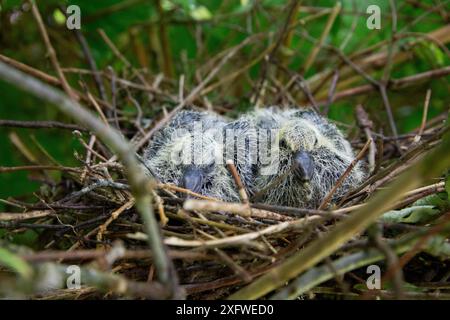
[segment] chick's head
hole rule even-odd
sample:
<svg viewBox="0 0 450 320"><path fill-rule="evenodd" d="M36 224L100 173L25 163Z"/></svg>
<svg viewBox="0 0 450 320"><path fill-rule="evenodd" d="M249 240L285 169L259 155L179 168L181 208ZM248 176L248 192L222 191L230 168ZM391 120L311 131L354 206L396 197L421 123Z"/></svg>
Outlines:
<svg viewBox="0 0 450 320"><path fill-rule="evenodd" d="M320 132L315 124L305 119L292 119L284 123L279 132L279 144L280 152L289 158L290 158L293 172L298 179L305 182L309 181L314 173L314 169L315 165L314 156L318 149L328 146L329 144L324 136Z"/></svg>
<svg viewBox="0 0 450 320"><path fill-rule="evenodd" d="M226 200L238 200L238 195L234 189L231 177L223 164L223 143L220 135L222 130L194 130L178 129L173 131L170 135L152 156L148 159L148 163L159 180L165 183L173 184L203 195Z"/></svg>
<svg viewBox="0 0 450 320"><path fill-rule="evenodd" d="M354 158L353 151L350 144L336 126L314 112L310 111L287 110L281 113L282 117L275 125L278 129L271 148L276 150L267 167L261 165L257 182L258 190L263 190L265 201L275 204L312 208L316 208L348 167ZM335 193L333 200L339 198L350 189L358 184L364 178L364 173L359 163L347 177L344 182Z"/></svg>

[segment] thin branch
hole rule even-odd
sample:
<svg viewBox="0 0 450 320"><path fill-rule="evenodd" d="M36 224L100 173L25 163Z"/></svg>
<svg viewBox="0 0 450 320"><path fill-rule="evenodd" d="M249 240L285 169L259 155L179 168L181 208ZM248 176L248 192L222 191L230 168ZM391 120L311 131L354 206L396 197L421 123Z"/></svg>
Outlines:
<svg viewBox="0 0 450 320"><path fill-rule="evenodd" d="M151 204L151 188L154 183L150 180L137 161L134 150L119 133L110 127L106 126L89 111L88 111L77 102L69 98L59 91L28 75L14 69L0 62L0 78L54 105L78 122L89 128L113 150L123 162L127 172L129 182L136 202L136 206L144 222L145 228L148 238L148 242L155 255L155 263L157 271L158 279L163 283L170 286L174 295L177 281L176 275L173 274L173 267L162 242L160 230L155 218Z"/></svg>
<svg viewBox="0 0 450 320"><path fill-rule="evenodd" d="M73 92L64 75L62 71L55 51L52 45L47 32L35 0L29 0L33 15L34 16L45 45L47 49L47 52L49 56L55 70L58 76L64 90L72 100L78 100L77 95Z"/></svg>

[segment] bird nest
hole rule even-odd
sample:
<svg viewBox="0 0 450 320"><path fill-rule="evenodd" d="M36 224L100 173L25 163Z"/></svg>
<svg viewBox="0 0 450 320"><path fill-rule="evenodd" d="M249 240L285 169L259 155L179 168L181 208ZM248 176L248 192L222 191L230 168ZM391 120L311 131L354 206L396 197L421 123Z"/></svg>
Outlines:
<svg viewBox="0 0 450 320"><path fill-rule="evenodd" d="M441 215L444 206L445 184L441 179L402 194L385 217L362 233L357 228L346 230L354 233L344 245L328 253L326 238L336 229L338 224L346 221L370 202L374 192L394 180L440 141L444 130L443 122L435 120L397 140L371 132L364 111L360 106L359 115L362 130L353 141L354 148L363 150L353 164L362 158L371 147L379 148L371 151L384 156L376 158L372 174L365 182L347 194L340 203L328 204L321 209L305 209L248 202L229 203L203 196L177 186L156 182L150 186L153 210L158 219L166 253L173 263L173 273L177 277L176 291L192 299L214 299L227 297L251 283L260 276L284 266L284 262L297 258L302 251L314 246L319 252L306 251L304 259L315 259L315 255L325 252L326 259L318 267L306 260L298 260L306 272L275 293L275 298L326 296L373 296L394 297L396 293L419 297L432 295L436 287L427 287L429 272L436 277L448 277L449 263L438 258L448 254L450 244L440 235L443 229L448 228L448 215ZM36 195L40 200L36 203L25 203L8 198L8 204L22 213L2 214L0 224L12 234L31 229L39 232L39 249L33 252L4 243L5 247L17 252L24 260L37 268L36 287L48 282L48 272L62 272L71 265L79 266L84 271L97 272L78 289L46 290L32 293L33 297L42 299L73 298L79 299L122 296L168 298L168 289L157 284L155 255L148 248L148 237L140 216L134 205L135 201L127 181L124 167L94 135L80 127L74 133L85 150L76 156L82 166L66 167L56 165L2 168L2 171L25 170L42 171L57 170L62 172L61 179L51 188L44 186ZM414 293L400 289L382 288L373 292L366 287L367 266L376 264L385 271L385 283L406 280L415 287ZM135 146L144 146L150 137L145 129L130 126L124 133L131 138ZM370 135L378 144L364 144L363 136ZM126 289L118 286L123 281ZM397 147L403 153L399 158ZM106 274L119 275L110 278Z"/></svg>
<svg viewBox="0 0 450 320"><path fill-rule="evenodd" d="M209 83L241 48L260 39L255 35L211 61L207 74L192 91L185 88L183 76L178 84L134 69L132 74L116 75L112 70L64 69L65 73L83 78L92 77L101 94L103 83L112 84L108 88L113 98L109 103L86 88L81 92L67 86L64 81L2 56L2 61L22 71L22 77L34 77L65 90L68 97L90 107L103 124L99 130L89 122L72 125L55 122L35 122L3 121L2 126L71 130L82 148L74 154L79 166L66 167L57 163L1 168L0 172L31 171L43 179L42 187L34 194L39 201L28 203L11 198L4 200L9 212L0 214L0 227L7 231L1 242L0 257L10 257L6 264L7 269L0 269L2 295L42 299L81 299L126 297L161 299L184 296L190 299L255 298L266 296L273 298L392 298L396 297L425 298L450 297L448 282L450 266L448 180L441 174L448 166L448 143L443 138L447 132L445 113L427 121L428 95L421 126L407 134L387 136L377 129L362 106L357 107L356 118L358 126L351 127L338 123L350 136L354 150L360 151L348 171L359 161L365 161L371 169L370 176L336 203L326 201L317 209L308 209L255 203L243 197L243 201L232 203L206 197L180 187L152 180L138 181L128 160L123 161L127 152L140 154L155 133L180 111L195 102L199 109L232 114L235 106L220 99L209 101L206 94L222 86L221 81ZM337 79L331 74L330 100L314 101L305 80L271 59L270 63L287 79L300 84L305 104L324 113L333 99ZM360 91L378 90L384 100L387 90L448 73L448 68L391 82L389 87L382 83L337 95L335 99L344 99ZM277 90L276 81L261 80L254 103L260 105L268 95L263 92L277 92L275 100L267 103L291 104L293 98L288 90ZM118 154L101 132L105 128L120 131L135 148ZM6 241L8 237L33 229L38 235L34 250ZM72 276L77 274L72 270L81 270L81 287ZM57 180L46 174L50 171L62 172ZM124 59L111 42L107 42L119 59ZM238 190L240 179L230 166ZM355 63L343 59L351 70ZM355 69L366 79L368 74L359 69ZM129 106L129 111L118 106ZM16 274L5 272L12 269Z"/></svg>

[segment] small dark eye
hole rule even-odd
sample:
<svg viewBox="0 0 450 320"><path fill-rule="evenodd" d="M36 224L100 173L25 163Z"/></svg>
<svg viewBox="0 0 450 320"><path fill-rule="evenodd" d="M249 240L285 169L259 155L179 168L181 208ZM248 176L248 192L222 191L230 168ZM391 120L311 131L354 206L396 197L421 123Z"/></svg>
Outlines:
<svg viewBox="0 0 450 320"><path fill-rule="evenodd" d="M286 141L283 139L281 139L279 144L280 148L288 148Z"/></svg>
<svg viewBox="0 0 450 320"><path fill-rule="evenodd" d="M314 146L317 146L318 144L318 140L317 136L314 136Z"/></svg>

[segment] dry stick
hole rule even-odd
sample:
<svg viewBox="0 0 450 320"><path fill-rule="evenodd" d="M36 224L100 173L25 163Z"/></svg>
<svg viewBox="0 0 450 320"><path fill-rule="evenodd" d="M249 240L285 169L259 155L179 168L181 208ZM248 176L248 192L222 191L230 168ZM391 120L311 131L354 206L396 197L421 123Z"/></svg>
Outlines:
<svg viewBox="0 0 450 320"><path fill-rule="evenodd" d="M176 237L172 237L165 239L165 243L171 246L192 247L216 247L231 246L245 244L249 244L250 241L258 238L262 236L276 233L280 233L286 231L290 229L296 229L304 227L309 223L321 219L321 218L317 216L308 217L299 219L294 221L290 221L284 222L264 228L264 229L240 235L233 236L220 239L210 240L185 240Z"/></svg>
<svg viewBox="0 0 450 320"><path fill-rule="evenodd" d="M62 82L57 78L47 74L39 70L34 68L15 60L0 54L0 61L4 62L9 65L10 65L23 72L31 75L47 83L57 86L62 86ZM89 102L88 98L84 94L74 89L71 90L84 101ZM102 100L96 99L99 104L105 107L109 107L107 103Z"/></svg>
<svg viewBox="0 0 450 320"><path fill-rule="evenodd" d="M106 222L99 226L97 236L97 241L101 242L103 238L103 235L106 231L108 226L115 220L125 211L129 209L133 206L135 202L132 198L119 208L112 212L110 217L108 218Z"/></svg>
<svg viewBox="0 0 450 320"><path fill-rule="evenodd" d="M388 120L390 125L391 130L395 140L394 141L398 151L402 154L402 150L398 140L398 133L397 129L393 115L392 110L387 93L386 83L379 83L378 87L380 92L385 109L388 116Z"/></svg>
<svg viewBox="0 0 450 320"><path fill-rule="evenodd" d="M351 56L352 59L361 61L359 63L360 67L368 71L373 69L386 63L387 53L385 52L379 52L366 56L370 52L374 49L364 50ZM450 41L450 25L431 31L428 36L436 41L440 41L444 44ZM355 70L355 69L349 66L341 67L340 75L345 85L349 85L360 79L358 75L352 76ZM317 82L325 82L322 80L331 76L331 71L322 72L317 74L307 81L311 85L309 86L316 88ZM408 59L411 56L407 50L402 50L396 54L394 58L396 63L401 63ZM406 47L410 49L419 42L415 41ZM336 48L333 49L329 46L324 45L324 48L336 52ZM321 97L325 95L323 91L317 93ZM385 44L384 41L377 44L377 47ZM320 86L323 85L319 83Z"/></svg>
<svg viewBox="0 0 450 320"><path fill-rule="evenodd" d="M51 170L68 171L75 172L79 173L81 170L77 168L67 167L58 166L46 165L35 165L33 166L26 166L6 167L1 167L0 165L0 173L9 172L24 171L28 170L30 171Z"/></svg>
<svg viewBox="0 0 450 320"><path fill-rule="evenodd" d="M105 115L96 101L90 92L87 92L87 96L90 101L94 106L94 107L100 116L100 117L105 125L105 126L109 126L108 120L107 119Z"/></svg>
<svg viewBox="0 0 450 320"><path fill-rule="evenodd" d="M159 24L159 35L161 47L163 55L163 71L166 77L173 78L174 74L174 70L172 62L172 57L168 34L167 35L166 20L166 16L164 10L162 6L162 0L156 0L157 11L160 19Z"/></svg>
<svg viewBox="0 0 450 320"><path fill-rule="evenodd" d="M125 139L112 128L106 126L89 111L84 108L77 102L70 99L61 92L28 75L14 69L0 62L0 78L56 106L63 112L72 117L76 122L81 123L90 129L101 139L122 159L123 163L127 170L128 177L136 203L137 210L141 213L150 246L155 255L155 264L157 271L158 279L164 284L169 285L173 294L178 281L176 276L173 272L173 266L171 261L168 256L161 238L161 233L153 213L153 209L151 205L151 195L150 191L153 183L147 176L136 159L133 149Z"/></svg>
<svg viewBox="0 0 450 320"><path fill-rule="evenodd" d="M414 143L418 143L419 142L424 131L426 125L427 119L428 110L431 97L431 89L427 89L425 100L423 112L421 125L417 134L414 138Z"/></svg>
<svg viewBox="0 0 450 320"><path fill-rule="evenodd" d="M200 199L208 200L217 201L217 199L210 197L202 195L203 194L196 193L192 191L191 190L176 186L177 185L159 183L155 186L157 187L155 188L167 190L171 190L175 192L178 192L193 196Z"/></svg>
<svg viewBox="0 0 450 320"><path fill-rule="evenodd" d="M378 81L365 72L362 68L353 62L344 54L336 48L331 46L323 46L338 54L338 56L356 72L379 90L385 107L391 129L395 139L395 143L400 153L401 151L400 145L398 141L398 136L397 127L395 123L394 117L392 113L392 110L387 93L387 80ZM389 66L392 62L390 58L388 58L393 56L389 54L388 55L386 66ZM390 71L389 73L385 73L389 77ZM389 69L387 67L385 70Z"/></svg>
<svg viewBox="0 0 450 320"><path fill-rule="evenodd" d="M361 232L372 223L384 212L390 209L393 204L402 197L405 192L410 190L419 186L428 178L437 175L450 166L450 154L448 151L450 147L450 136L447 135L443 140L442 144L432 152L423 158L417 163L407 172L403 173L400 177L390 184L390 188L379 192L364 206L349 217L336 225L333 230L326 234L321 238L314 241L305 248L292 256L278 266L271 269L270 271L247 286L230 296L229 299L256 299L283 285L288 281L316 264L333 253L352 237Z"/></svg>
<svg viewBox="0 0 450 320"><path fill-rule="evenodd" d="M397 169L401 166L405 166L405 163L411 162L415 159L422 153L428 150L445 134L450 131L450 128L448 127L441 129L433 134L428 141L425 141L418 145L412 148L406 153L397 161L391 164L381 171L375 175L371 177L364 182L356 189L350 192L350 194L355 194L359 192L371 184L376 183L381 179L387 176Z"/></svg>
<svg viewBox="0 0 450 320"><path fill-rule="evenodd" d="M187 104L192 102L201 92L203 89L209 82L221 69L229 60L233 56L243 47L248 44L252 38L248 38L230 51L205 78L200 84L195 87L193 91L183 100L171 111L148 132L136 145L136 149L139 150L153 135L157 131L161 128L177 113Z"/></svg>
<svg viewBox="0 0 450 320"><path fill-rule="evenodd" d="M157 206L160 219L161 226L165 226L168 223L169 219L168 219L164 209L164 203L161 197L153 190L152 189L152 194L155 201L156 206Z"/></svg>
<svg viewBox="0 0 450 320"><path fill-rule="evenodd" d="M214 248L214 250L224 262L227 266L231 268L235 273L238 276L242 279L244 283L248 283L252 280L252 276L243 268L239 265L228 255L222 250L217 248Z"/></svg>
<svg viewBox="0 0 450 320"><path fill-rule="evenodd" d="M227 160L226 162L228 169L230 172L238 188L238 191L241 199L244 204L248 206L249 214L251 214L251 209L249 205L249 200L248 195L243 184L236 167L233 162L233 160Z"/></svg>
<svg viewBox="0 0 450 320"><path fill-rule="evenodd" d="M246 71L266 57L268 53L272 51L275 44L271 44L261 53L256 57L248 63L243 66L238 70L226 75L216 82L210 85L201 91L200 95L205 95L210 92L214 90L222 85L231 81ZM245 41L247 45L247 43L254 39L260 38L265 35L260 33L252 36L248 38L237 46L242 46Z"/></svg>
<svg viewBox="0 0 450 320"><path fill-rule="evenodd" d="M117 48L114 44L102 29L98 29L98 33L99 33L101 37L116 56L117 57L124 63L126 67L131 69L142 83L145 86L150 87L150 86L143 76L136 70L133 66Z"/></svg>
<svg viewBox="0 0 450 320"><path fill-rule="evenodd" d="M287 39L291 36L293 29L293 19L298 11L299 10L301 1L299 0L291 0L287 7L288 7L288 13L285 21L282 28L279 31L277 40L269 51L267 52L266 63L262 65L261 70L261 74L258 86L255 91L255 93L252 98L252 102L258 107L263 97L265 89L268 70L268 63L272 62L278 50L285 40L291 41Z"/></svg>
<svg viewBox="0 0 450 320"><path fill-rule="evenodd" d="M394 52L394 48L396 43L397 23L397 12L394 0L389 0L389 4L391 9L392 25L391 32L391 36L389 40L388 47L387 58L381 82L385 85L389 80L392 68Z"/></svg>
<svg viewBox="0 0 450 320"><path fill-rule="evenodd" d="M229 212L240 215L246 217L251 217L251 211L247 205L239 203L232 203L219 201L201 200L189 199L184 202L183 208L188 211L222 211Z"/></svg>
<svg viewBox="0 0 450 320"><path fill-rule="evenodd" d="M416 74L411 76L404 77L399 79L393 79L390 81L392 89L398 89L411 85L411 84L425 80L441 77L446 76L450 74L450 66L447 66L442 68L430 70L425 72Z"/></svg>
<svg viewBox="0 0 450 320"><path fill-rule="evenodd" d="M51 210L38 210L36 211L32 211L24 213L8 213L0 212L0 221L12 221L23 220L39 218L47 216L53 213L53 211Z"/></svg>
<svg viewBox="0 0 450 320"><path fill-rule="evenodd" d="M395 252L383 238L382 233L380 226L374 226L377 228L376 233L373 238L376 247L385 255L388 266L391 267L398 264L399 259ZM404 299L404 295L403 288L404 278L402 270L398 269L395 274L393 284L395 294L397 299Z"/></svg>
<svg viewBox="0 0 450 320"><path fill-rule="evenodd" d="M314 62L321 48L327 37L336 18L340 11L341 7L341 2L337 2L332 11L328 19L324 29L320 37L318 44L313 47L304 64L302 70L303 68L302 73L306 73Z"/></svg>
<svg viewBox="0 0 450 320"><path fill-rule="evenodd" d="M63 88L70 98L74 100L78 100L77 95L73 92L66 79L62 71L58 61L56 53L51 43L46 29L43 22L37 6L35 0L29 0L33 15L38 25L39 29L47 50L47 52L60 81Z"/></svg>
<svg viewBox="0 0 450 320"><path fill-rule="evenodd" d="M83 183L88 172L91 162L92 155L91 148L92 150L96 141L96 136L91 134L88 146L89 149L87 149L85 160L85 164L86 164L82 173L80 177L80 181ZM84 143L84 140L80 137L79 136L79 140L82 140Z"/></svg>
<svg viewBox="0 0 450 320"><path fill-rule="evenodd" d="M54 128L58 129L71 130L87 131L86 129L77 125L63 123L55 121L27 121L5 120L0 120L0 127L12 127L19 128L42 129L50 129Z"/></svg>
<svg viewBox="0 0 450 320"><path fill-rule="evenodd" d="M290 48L291 46L295 28L291 27L296 23L295 19L296 19L300 12L302 0L295 1L291 10L287 18L284 30L281 33L281 38L280 36L281 43L284 48ZM279 52L278 56L282 56L279 59L281 64L285 66L288 64L289 56Z"/></svg>
<svg viewBox="0 0 450 320"><path fill-rule="evenodd" d="M1 61L10 65L22 71L42 80L48 83L53 85L58 86L61 84L60 80L57 78L47 74L37 69L31 67L27 65L15 60L1 54L0 55L0 61Z"/></svg>
<svg viewBox="0 0 450 320"><path fill-rule="evenodd" d="M328 116L329 109L334 100L334 96L336 91L336 88L339 77L339 71L336 69L335 73L334 73L330 87L328 93L328 98L326 104L323 109L322 111L322 115L327 116Z"/></svg>
<svg viewBox="0 0 450 320"><path fill-rule="evenodd" d="M201 211L205 212L218 211L224 211L232 213L238 215L246 217L252 217L256 218L273 220L278 221L289 221L294 219L290 216L285 216L265 209L255 208L249 210L248 204L235 203L225 202L214 200L213 201L207 200L200 200L190 199L184 202L184 209L190 211Z"/></svg>
<svg viewBox="0 0 450 320"><path fill-rule="evenodd" d="M57 251L49 250L32 253L26 253L20 256L26 261L31 262L41 262L59 260L67 261L72 260L90 260L104 257L108 251L103 249L82 249L74 251ZM201 252L172 250L168 250L169 257L176 259L199 260L216 260L215 256L206 254ZM152 251L139 249L137 250L126 250L124 254L119 260L136 259L153 259Z"/></svg>
<svg viewBox="0 0 450 320"><path fill-rule="evenodd" d="M438 69L430 70L422 73L397 79L391 79L388 85L388 89L398 90L414 85L420 81L429 80L449 75L450 73L450 66L449 66ZM372 85L363 85L341 91L336 93L334 97L334 101L343 99L349 97L365 94L375 90L376 88ZM326 99L317 101L318 106L322 106L326 105L327 101Z"/></svg>
<svg viewBox="0 0 450 320"><path fill-rule="evenodd" d="M106 92L104 86L103 80L98 72L97 64L92 54L88 44L82 32L78 29L74 29L75 35L82 49L85 58L92 72L92 75L101 99L104 101L107 101L107 97Z"/></svg>
<svg viewBox="0 0 450 320"><path fill-rule="evenodd" d="M320 110L319 110L315 99L313 94L310 89L306 81L303 76L295 72L290 70L287 68L276 62L276 65L286 73L294 77L294 82L297 84L304 94L307 97L311 104L311 107L318 113L320 113Z"/></svg>
<svg viewBox="0 0 450 320"><path fill-rule="evenodd" d="M38 164L39 162L37 158L23 142L17 134L16 132L11 132L8 136L10 140L13 144L22 154L28 161L34 164Z"/></svg>
<svg viewBox="0 0 450 320"><path fill-rule="evenodd" d="M102 161L107 162L107 159L96 151L82 139L82 136L80 132L76 131L75 130L74 135L77 136L78 140L87 151L93 154L97 157ZM96 136L92 136L90 137L94 137Z"/></svg>
<svg viewBox="0 0 450 320"><path fill-rule="evenodd" d="M371 173L375 170L375 165L376 147L372 137L373 123L369 118L368 114L367 113L364 109L362 105L357 105L356 110L356 114L359 126L365 133L367 140L372 140L372 143L370 144L368 157L369 167L369 172Z"/></svg>

